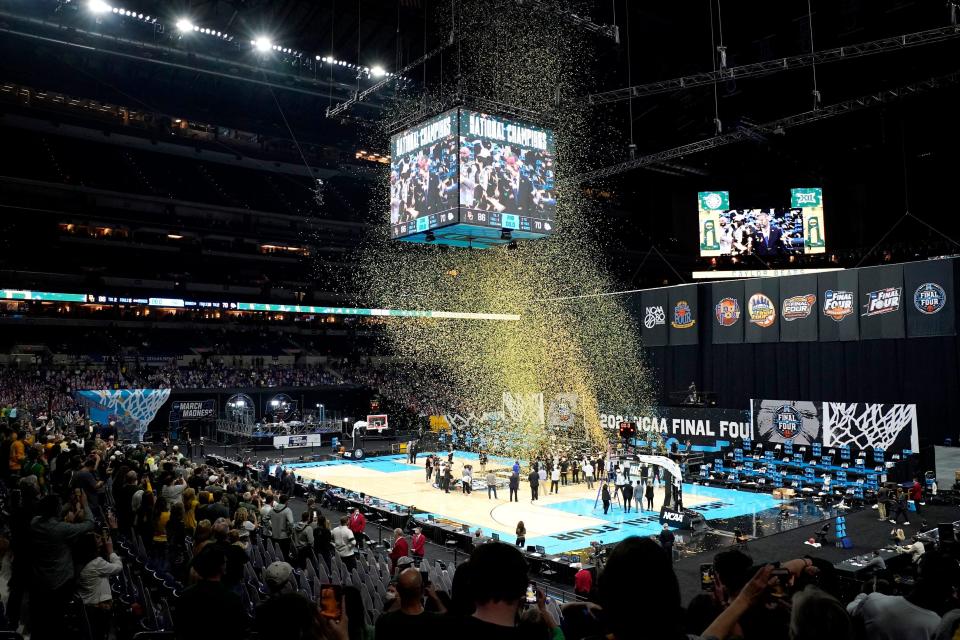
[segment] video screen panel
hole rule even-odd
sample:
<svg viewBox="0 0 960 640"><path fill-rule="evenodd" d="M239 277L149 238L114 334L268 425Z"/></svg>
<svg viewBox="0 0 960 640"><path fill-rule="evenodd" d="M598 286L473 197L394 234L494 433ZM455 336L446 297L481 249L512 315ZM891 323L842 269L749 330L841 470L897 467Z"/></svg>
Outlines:
<svg viewBox="0 0 960 640"><path fill-rule="evenodd" d="M391 236L396 237L426 231L457 222L459 183L457 143L458 110L453 109L391 137L390 212Z"/></svg>
<svg viewBox="0 0 960 640"><path fill-rule="evenodd" d="M555 189L555 144L553 131L508 119L463 109L460 113L459 150L460 174L460 219L467 224L516 230L538 234L548 234L553 231L557 203Z"/></svg>
<svg viewBox="0 0 960 640"><path fill-rule="evenodd" d="M702 192L698 194L699 214L700 253L703 257L754 255L772 257L826 252L822 193L820 188L791 189L791 206L784 208L755 208L747 209L729 208L729 192Z"/></svg>

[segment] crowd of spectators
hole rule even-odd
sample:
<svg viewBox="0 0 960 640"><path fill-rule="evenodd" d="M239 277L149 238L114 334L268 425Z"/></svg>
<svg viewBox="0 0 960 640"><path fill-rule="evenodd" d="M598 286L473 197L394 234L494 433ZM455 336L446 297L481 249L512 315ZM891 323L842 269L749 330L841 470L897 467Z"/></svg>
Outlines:
<svg viewBox="0 0 960 640"><path fill-rule="evenodd" d="M215 461L189 460L176 445L118 443L109 430L99 431L82 420L36 420L8 413L0 418L0 496L9 545L10 576L3 624L41 640L79 634L92 640L128 637L151 617L128 602L122 587L136 571L166 586L170 616L159 626L185 639L290 637L320 640L387 640L451 635L458 640L582 640L683 639L844 640L953 639L960 623L960 567L952 547L921 546L908 570L894 576L880 561L855 595L838 577L832 564L814 556L757 563L743 548L730 548L714 556L708 589L684 605L671 556L657 538L628 538L612 549L594 581L579 574L575 596L562 603L547 597L517 546L495 542L477 545L467 561L454 568L445 552L425 543L422 532L393 531L390 554L366 535L366 523L359 512L341 516L331 512L342 506L321 493L315 501L286 470L270 477L263 466L246 464L225 468ZM382 600L362 597L355 579L377 569L390 581ZM339 575L336 589L303 581L305 575ZM429 580L430 556L435 554L432 571L443 570L443 580ZM149 585L141 591L163 591Z"/></svg>

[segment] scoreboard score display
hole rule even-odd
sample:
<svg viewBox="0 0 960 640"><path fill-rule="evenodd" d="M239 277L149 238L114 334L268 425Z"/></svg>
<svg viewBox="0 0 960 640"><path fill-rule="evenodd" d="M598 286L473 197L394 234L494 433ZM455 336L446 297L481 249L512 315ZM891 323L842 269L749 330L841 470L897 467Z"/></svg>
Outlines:
<svg viewBox="0 0 960 640"><path fill-rule="evenodd" d="M391 138L390 213L391 237L399 240L484 248L518 239L536 239L552 234L555 228L556 197L555 184L555 140L551 130L501 117L458 108L436 116Z"/></svg>

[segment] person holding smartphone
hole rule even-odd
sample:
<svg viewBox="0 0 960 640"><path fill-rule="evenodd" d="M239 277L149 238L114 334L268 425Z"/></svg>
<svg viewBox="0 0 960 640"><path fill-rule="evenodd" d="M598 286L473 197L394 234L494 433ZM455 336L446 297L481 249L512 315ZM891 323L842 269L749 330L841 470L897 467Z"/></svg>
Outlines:
<svg viewBox="0 0 960 640"><path fill-rule="evenodd" d="M409 568L400 572L397 579L396 589L400 603L399 609L382 614L377 620L374 636L378 640L405 640L409 638L428 638L446 629L446 621L442 614L447 612L432 586L425 585L420 571L414 568ZM424 606L424 596L431 601L436 612L427 611Z"/></svg>

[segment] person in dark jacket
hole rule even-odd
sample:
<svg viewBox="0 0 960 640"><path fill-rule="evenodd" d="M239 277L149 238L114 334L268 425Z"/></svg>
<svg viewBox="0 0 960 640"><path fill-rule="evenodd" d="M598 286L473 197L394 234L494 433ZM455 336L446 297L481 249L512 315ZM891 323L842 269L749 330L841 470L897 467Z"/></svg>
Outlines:
<svg viewBox="0 0 960 640"><path fill-rule="evenodd" d="M654 487L652 482L646 485L645 494L647 505L647 510L653 510Z"/></svg>
<svg viewBox="0 0 960 640"><path fill-rule="evenodd" d="M87 498L83 490L75 490L72 494L70 508L65 516L62 515L62 503L58 495L45 496L39 503L37 514L30 523L32 579L30 586L30 602L39 604L31 618L31 637L36 640L44 640L62 638L68 636L65 621L66 611L75 591L74 569L72 545L81 535L93 531L95 527L94 517L87 503Z"/></svg>
<svg viewBox="0 0 960 640"><path fill-rule="evenodd" d="M528 481L530 486L531 496L531 502L538 500L539 479L539 475L536 470L532 470L528 477Z"/></svg>
<svg viewBox="0 0 960 640"><path fill-rule="evenodd" d="M608 483L604 482L602 486L601 493L601 499L603 504L604 514L608 513L611 501L611 497Z"/></svg>
<svg viewBox="0 0 960 640"><path fill-rule="evenodd" d="M518 494L520 478L519 479L519 474L514 472L511 475L509 479L509 494L511 502L516 501L518 502Z"/></svg>
<svg viewBox="0 0 960 640"><path fill-rule="evenodd" d="M621 487L621 491L623 499L624 505L624 509L625 513L630 513L631 503L633 498L634 492L633 486L628 482Z"/></svg>
<svg viewBox="0 0 960 640"><path fill-rule="evenodd" d="M674 533L670 530L668 524L663 524L661 532L657 535L661 545L667 553L671 563L673 560L673 546L675 539Z"/></svg>

